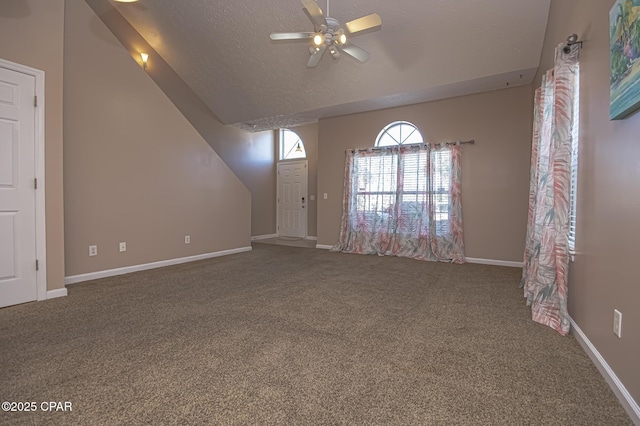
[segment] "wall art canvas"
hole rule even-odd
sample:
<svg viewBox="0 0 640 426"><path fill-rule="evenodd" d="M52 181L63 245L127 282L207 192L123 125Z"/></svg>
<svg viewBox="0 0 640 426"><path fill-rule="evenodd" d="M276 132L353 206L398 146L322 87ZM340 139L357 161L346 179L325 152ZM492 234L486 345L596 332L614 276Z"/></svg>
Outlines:
<svg viewBox="0 0 640 426"><path fill-rule="evenodd" d="M616 0L610 12L610 118L615 120L624 118L640 108L640 0Z"/></svg>

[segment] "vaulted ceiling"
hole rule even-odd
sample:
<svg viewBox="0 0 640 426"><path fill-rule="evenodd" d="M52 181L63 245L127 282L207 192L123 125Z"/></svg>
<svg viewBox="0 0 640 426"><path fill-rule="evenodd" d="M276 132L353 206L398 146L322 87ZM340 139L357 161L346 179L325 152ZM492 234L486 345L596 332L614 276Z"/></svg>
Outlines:
<svg viewBox="0 0 640 426"><path fill-rule="evenodd" d="M319 5L326 13L328 1L330 16L342 23L376 12L382 17L382 28L353 36L350 41L369 52L370 59L363 64L344 54L336 60L326 53L316 68L307 68L310 40L272 41L269 36L271 32L314 31L300 0L141 0L135 3L112 3L120 13L209 107L222 122L250 130L262 130L316 121L321 118L463 95L531 83L539 63L551 0L317 0Z"/></svg>

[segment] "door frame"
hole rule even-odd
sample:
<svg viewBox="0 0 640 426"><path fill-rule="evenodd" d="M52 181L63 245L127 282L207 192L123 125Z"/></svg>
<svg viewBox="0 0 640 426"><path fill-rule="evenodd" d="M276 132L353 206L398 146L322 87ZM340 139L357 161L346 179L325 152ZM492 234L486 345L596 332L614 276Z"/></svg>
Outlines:
<svg viewBox="0 0 640 426"><path fill-rule="evenodd" d="M35 177L37 180L37 189L35 192L35 214L36 258L38 262L38 269L36 273L37 301L47 300L47 288L46 235L45 183L45 132L44 127L45 93L44 89L45 77L44 71L16 63L0 58L0 67L16 72L32 76L35 78L35 94L37 98L37 104L35 108L35 121L34 126L35 148L35 158L33 159L35 167Z"/></svg>
<svg viewBox="0 0 640 426"><path fill-rule="evenodd" d="M277 162L276 171L276 202L277 206L276 217L276 235L279 236L280 234L279 230L280 208L279 197L280 199L280 178L279 169L280 165L287 164L291 164L300 163L304 164L305 174L305 198L306 200L305 205L306 205L304 214L305 218L304 231L304 235L303 239L306 239L308 236L308 207L309 203L308 196L308 159L297 159L295 160L284 160Z"/></svg>

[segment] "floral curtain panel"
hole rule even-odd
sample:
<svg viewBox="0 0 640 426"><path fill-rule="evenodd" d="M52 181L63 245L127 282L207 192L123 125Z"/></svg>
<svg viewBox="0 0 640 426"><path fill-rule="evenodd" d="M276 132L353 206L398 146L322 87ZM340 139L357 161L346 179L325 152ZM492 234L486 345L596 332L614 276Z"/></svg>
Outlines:
<svg viewBox="0 0 640 426"><path fill-rule="evenodd" d="M551 327L562 335L568 334L570 326L567 308L567 293L569 250L568 242L570 219L570 204L572 129L574 118L574 104L577 88L579 66L577 45L569 54L562 53L563 44L556 49L555 67L544 75L541 87L536 91L530 181L529 210L523 272L521 283L527 303L532 308L532 320Z"/></svg>
<svg viewBox="0 0 640 426"><path fill-rule="evenodd" d="M331 250L352 253L390 255L426 260L464 263L464 254L461 203L461 145L405 146L357 151L346 151L343 210L340 234L340 242Z"/></svg>

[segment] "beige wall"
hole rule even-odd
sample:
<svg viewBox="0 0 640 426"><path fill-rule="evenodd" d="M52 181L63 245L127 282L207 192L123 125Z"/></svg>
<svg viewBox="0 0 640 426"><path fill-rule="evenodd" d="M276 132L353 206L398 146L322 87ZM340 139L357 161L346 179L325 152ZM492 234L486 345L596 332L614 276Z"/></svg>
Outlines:
<svg viewBox="0 0 640 426"><path fill-rule="evenodd" d="M103 24L83 0L67 0L65 9L64 94L65 167L64 174L66 276L250 246L250 193ZM98 244L98 256L88 257L89 244ZM127 251L119 254L118 245L122 241L127 241ZM184 245L184 235L191 235L191 245Z"/></svg>
<svg viewBox="0 0 640 426"><path fill-rule="evenodd" d="M311 237L317 236L317 207L318 203L317 188L317 173L318 151L318 123L312 123L306 125L288 128L296 132L300 137L304 143L308 166L308 193L307 226L307 235ZM315 200L311 200L311 195L315 196ZM276 153L277 159L280 154Z"/></svg>
<svg viewBox="0 0 640 426"><path fill-rule="evenodd" d="M640 403L640 310L637 305L640 300L637 260L640 232L640 112L620 121L609 121L609 40L608 15L614 0L567 0L552 2L540 73L553 66L554 48L572 33L577 33L584 42L580 58L581 65L580 100L580 139L576 246L577 254L569 274L569 312L574 320L595 346L636 401ZM623 312L622 339L617 338L612 332L614 308ZM540 72L536 81L539 86Z"/></svg>
<svg viewBox="0 0 640 426"><path fill-rule="evenodd" d="M14 0L0 2L0 58L45 71L45 126L46 210L47 290L64 288L64 279L63 176L63 133L62 116L63 94L63 46L64 24L64 0Z"/></svg>
<svg viewBox="0 0 640 426"><path fill-rule="evenodd" d="M322 120L319 125L318 205L318 244L331 245L338 241L342 204L345 149L372 147L378 134L388 123L399 120L409 121L418 127L426 141L435 142L475 139L476 145L463 145L462 168L462 199L466 257L511 261L522 261L526 228L531 137L532 98L530 87L521 87L456 98ZM328 193L328 200L322 198L323 193Z"/></svg>
<svg viewBox="0 0 640 426"><path fill-rule="evenodd" d="M85 0L132 56L139 58L139 52L149 52L149 66L147 73L199 133L251 192L252 199L251 216L251 235L275 234L276 218L276 199L275 142L272 131L250 133L231 126L223 126L215 115L172 69L114 8L111 0Z"/></svg>
<svg viewBox="0 0 640 426"><path fill-rule="evenodd" d="M218 126L223 133L235 135L227 139L220 139L220 131L213 132L210 124L209 129L205 134L209 143L229 167L244 184L251 193L251 236L265 235L275 233L276 219L276 175L274 149L275 141L272 131L251 133L230 127Z"/></svg>

